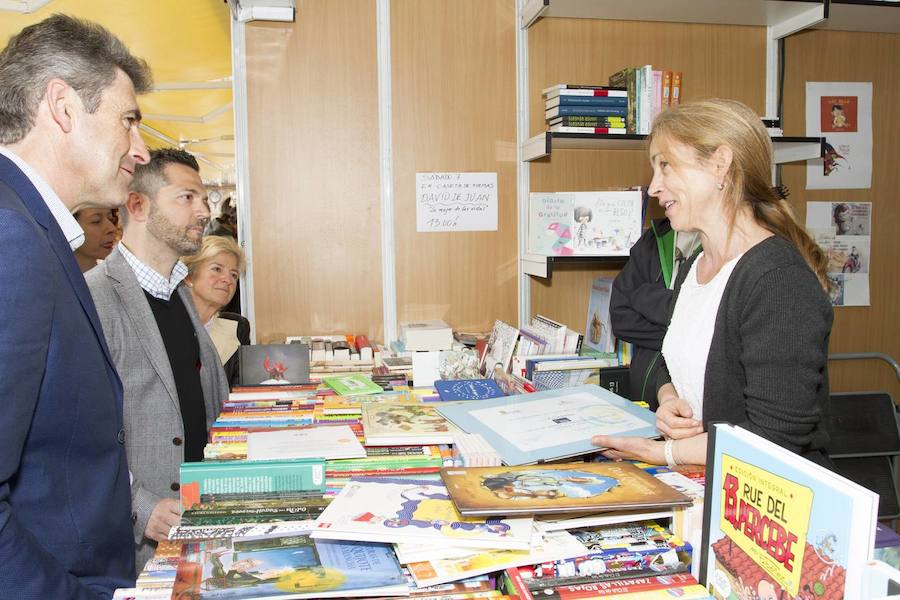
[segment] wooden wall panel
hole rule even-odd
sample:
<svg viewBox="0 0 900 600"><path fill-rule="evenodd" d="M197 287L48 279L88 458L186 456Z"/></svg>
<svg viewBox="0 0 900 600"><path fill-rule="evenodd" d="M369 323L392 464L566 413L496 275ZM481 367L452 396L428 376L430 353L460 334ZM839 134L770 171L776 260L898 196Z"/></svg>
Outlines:
<svg viewBox="0 0 900 600"><path fill-rule="evenodd" d="M556 83L605 84L611 74L625 67L648 65L684 72L683 100L711 97L726 97L740 100L759 112L764 110L765 88L765 29L758 27L722 26L549 18L540 20L529 31L529 81L530 127L532 135L545 130L541 90ZM563 150L553 152L551 156L531 163L531 191L589 191L649 184L651 174L646 153L642 151ZM551 280L531 279L531 314L544 314L580 331L584 327L592 277L600 275L614 276L618 271L591 263L555 270ZM657 208L652 206L651 216L662 217Z"/></svg>
<svg viewBox="0 0 900 600"><path fill-rule="evenodd" d="M442 318L454 328L464 330L488 330L496 318L515 324L517 311L517 245L515 47L515 6L511 0L395 0L391 1L393 134L397 295L398 322L428 318ZM490 232L416 233L415 173L419 172L496 172L498 176L498 230Z"/></svg>
<svg viewBox="0 0 900 600"><path fill-rule="evenodd" d="M787 135L805 135L805 82L810 81L863 81L873 83L873 146L872 185L870 189L836 190L806 190L806 164L787 165L782 168L783 180L792 191L791 200L800 220L805 221L806 201L858 201L873 202L869 307L836 307L830 352L883 352L900 361L900 242L900 211L898 201L900 186L900 143L900 67L900 35L890 34L808 31L787 38L786 46L784 128ZM900 386L893 371L882 361L844 361L830 363L832 390L851 391L890 390L895 401L900 401Z"/></svg>
<svg viewBox="0 0 900 600"><path fill-rule="evenodd" d="M323 333L367 333L373 340L383 338L376 36L375 3L370 0L298 0L296 23L250 23L246 29L250 174L254 291L257 337L262 342L282 339L285 335Z"/></svg>

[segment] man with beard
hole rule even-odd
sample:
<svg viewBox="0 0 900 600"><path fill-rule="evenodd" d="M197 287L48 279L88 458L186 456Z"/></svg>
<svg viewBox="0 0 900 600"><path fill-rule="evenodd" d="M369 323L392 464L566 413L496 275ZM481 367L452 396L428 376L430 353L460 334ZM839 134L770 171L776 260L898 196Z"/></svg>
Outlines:
<svg viewBox="0 0 900 600"><path fill-rule="evenodd" d="M124 210L120 211L124 229L122 241L103 263L85 275L97 309L110 351L124 384L124 412L128 461L132 477L131 494L135 519L133 531L139 571L155 551L156 542L165 539L171 527L179 522L179 467L182 462L201 462L209 428L228 393L227 382L214 345L198 317L189 292L181 283L189 271L178 257L198 252L209 213L206 194L195 158L181 149L152 150L149 163L136 168Z"/></svg>

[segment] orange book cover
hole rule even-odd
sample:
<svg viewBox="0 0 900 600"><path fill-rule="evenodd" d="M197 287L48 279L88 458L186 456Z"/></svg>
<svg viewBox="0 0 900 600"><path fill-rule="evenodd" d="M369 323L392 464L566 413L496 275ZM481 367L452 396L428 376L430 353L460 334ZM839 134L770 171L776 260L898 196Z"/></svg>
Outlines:
<svg viewBox="0 0 900 600"><path fill-rule="evenodd" d="M663 86L662 84L663 99L662 106L666 107L671 105L672 83L673 77L673 73L670 69L663 72Z"/></svg>
<svg viewBox="0 0 900 600"><path fill-rule="evenodd" d="M672 106L680 104L683 88L683 72L674 72L672 80L672 89L670 97L670 103Z"/></svg>

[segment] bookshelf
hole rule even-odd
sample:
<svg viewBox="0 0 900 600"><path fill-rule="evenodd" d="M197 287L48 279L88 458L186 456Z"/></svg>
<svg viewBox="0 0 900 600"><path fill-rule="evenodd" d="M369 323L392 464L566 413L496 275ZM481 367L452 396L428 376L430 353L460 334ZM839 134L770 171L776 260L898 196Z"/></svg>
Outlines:
<svg viewBox="0 0 900 600"><path fill-rule="evenodd" d="M578 149L609 150L634 150L646 152L645 135L622 134L580 134L548 132L542 132L532 137L523 144L522 151L523 160L529 162L551 155L553 149L565 150ZM785 136L772 138L775 151L775 164L819 158L824 153L825 137L801 137Z"/></svg>
<svg viewBox="0 0 900 600"><path fill-rule="evenodd" d="M541 86L562 82L545 80L549 62L532 48L528 40L529 29L546 19L571 25L556 27L551 35L556 44L568 45L568 56L597 63L597 59L578 56L575 50L588 39L593 45L580 46L592 52L613 50L620 58L624 55L602 36L593 37L575 24L579 21L596 20L612 22L603 32L616 32L616 28L639 27L651 49L645 62L668 61L664 58L649 59L670 36L666 27L704 26L706 31L733 31L728 26L762 27L765 45L747 49L753 61L764 59L764 74L737 84L712 84L715 68L712 63L723 60L719 55L704 63L695 61L695 73L704 79L705 95L729 94L723 88L746 90L753 80L764 86L765 109L759 114L779 116L780 74L784 70L779 53L784 37L808 29L877 32L900 32L900 3L864 0L631 0L519 0L519 132L520 164L519 191L520 229L527 231L528 196L531 191L601 189L589 181L611 181L613 186L630 185L620 182L623 173L636 171L626 163L643 164L646 135L569 134L540 131L529 104L541 100L528 80L537 73ZM528 253L524 239L520 239L520 320L527 321L534 308L548 313L547 304L560 307L561 314L578 312L559 306L577 294L567 287L580 284L594 274L613 274L626 260L603 257L547 257ZM785 136L773 139L776 165L797 163L822 156L825 139L820 137ZM589 161L597 161L616 174L597 178L582 174ZM565 281L551 287L549 280L557 263L576 263L566 270ZM711 34L707 53L726 45L728 54L735 52L724 34ZM636 65L645 58L640 58L631 60ZM577 275L571 269L579 269L585 272ZM549 300L558 294L559 300Z"/></svg>

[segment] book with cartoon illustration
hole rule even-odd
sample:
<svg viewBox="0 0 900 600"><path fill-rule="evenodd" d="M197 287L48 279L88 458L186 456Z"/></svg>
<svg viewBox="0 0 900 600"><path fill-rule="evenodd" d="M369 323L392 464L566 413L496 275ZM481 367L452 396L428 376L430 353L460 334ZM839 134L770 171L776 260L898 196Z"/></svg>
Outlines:
<svg viewBox="0 0 900 600"><path fill-rule="evenodd" d="M830 599L863 600L862 588L864 565L871 557L875 534L878 495L749 431L727 424L716 424L710 429L707 465L705 511L700 578L715 598L722 599L737 597L826 600Z"/></svg>
<svg viewBox="0 0 900 600"><path fill-rule="evenodd" d="M453 434L459 432L457 428L436 411L433 405L423 404L402 404L382 402L374 402L362 405L362 424L365 436L365 445L371 446L412 445L453 444Z"/></svg>
<svg viewBox="0 0 900 600"><path fill-rule="evenodd" d="M445 543L449 545L495 548L527 549L531 544L533 519L529 518L490 518L464 517L457 511L444 485L439 482L426 480L395 482L373 481L350 481L316 520L316 528L311 535L315 538L323 538L392 543Z"/></svg>
<svg viewBox="0 0 900 600"><path fill-rule="evenodd" d="M380 544L312 539L307 535L302 534L271 536L255 539L212 539L189 544L178 568L178 579L171 598L199 600L232 600L256 598L322 598L408 594L408 583L389 545Z"/></svg>
<svg viewBox="0 0 900 600"><path fill-rule="evenodd" d="M582 385L574 387L475 401L436 404L435 409L466 433L478 433L495 449L505 465L524 465L554 460L603 450L591 443L592 436L599 434L658 438L654 413L597 385Z"/></svg>
<svg viewBox="0 0 900 600"><path fill-rule="evenodd" d="M324 383L338 394L346 397L353 396L382 393L385 390L373 382L371 378L360 373L352 373L352 374L329 376L323 378Z"/></svg>
<svg viewBox="0 0 900 600"><path fill-rule="evenodd" d="M666 507L692 504L690 498L629 463L621 462L598 462L506 467L443 468L441 476L459 512L464 515L516 515L523 514L588 513L656 507Z"/></svg>

